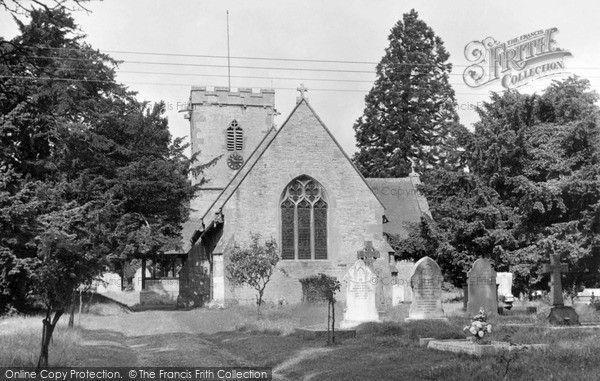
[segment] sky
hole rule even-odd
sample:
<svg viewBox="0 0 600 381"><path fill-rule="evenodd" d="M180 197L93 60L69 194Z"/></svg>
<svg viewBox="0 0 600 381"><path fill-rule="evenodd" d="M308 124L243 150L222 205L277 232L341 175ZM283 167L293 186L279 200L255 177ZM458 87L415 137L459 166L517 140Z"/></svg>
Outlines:
<svg viewBox="0 0 600 381"><path fill-rule="evenodd" d="M491 93L505 90L498 81L476 88L467 87L462 74L471 63L465 56L465 47L471 42L491 37L502 43L536 31L557 28L553 36L555 46L572 54L564 60L563 74L535 80L519 88L524 93L540 92L554 80L574 74L589 79L594 89L600 93L600 24L597 20L600 13L600 1L502 1L460 0L456 1L328 0L283 1L279 0L234 1L192 0L169 1L147 0L106 0L89 2L87 8L92 12L78 11L74 15L89 44L123 62L119 66L117 79L139 94L138 99L166 103L171 134L178 137L189 137L189 123L179 111L188 101L191 86L228 86L227 53L227 12L229 12L229 44L231 72L231 87L274 88L276 92L277 125L281 124L293 109L300 84L305 85L309 102L348 154L356 152L353 124L363 113L365 96L375 81L375 67L384 54L391 28L413 8L444 42L453 66L450 81L456 93L457 109L461 122L468 127L478 120L475 107L488 100ZM11 39L18 31L8 12L1 10L0 15L0 36Z"/></svg>

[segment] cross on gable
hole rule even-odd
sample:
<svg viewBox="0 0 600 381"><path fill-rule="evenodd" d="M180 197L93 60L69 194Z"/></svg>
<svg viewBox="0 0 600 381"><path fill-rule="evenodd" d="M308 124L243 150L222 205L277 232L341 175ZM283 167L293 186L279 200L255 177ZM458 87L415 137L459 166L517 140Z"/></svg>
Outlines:
<svg viewBox="0 0 600 381"><path fill-rule="evenodd" d="M365 248L362 250L357 251L357 258L363 260L368 264L372 264L373 263L375 259L380 257L380 253L374 248L372 241L365 241Z"/></svg>
<svg viewBox="0 0 600 381"><path fill-rule="evenodd" d="M563 272L568 272L568 265L560 263L560 255L550 254L550 264L543 264L543 273L551 273L551 301L553 306L563 306L564 302L562 292L562 281L561 277Z"/></svg>
<svg viewBox="0 0 600 381"><path fill-rule="evenodd" d="M297 87L297 91L301 92L300 93L301 98L303 99L305 98L305 94L308 90L304 85L302 82L300 85L300 87Z"/></svg>

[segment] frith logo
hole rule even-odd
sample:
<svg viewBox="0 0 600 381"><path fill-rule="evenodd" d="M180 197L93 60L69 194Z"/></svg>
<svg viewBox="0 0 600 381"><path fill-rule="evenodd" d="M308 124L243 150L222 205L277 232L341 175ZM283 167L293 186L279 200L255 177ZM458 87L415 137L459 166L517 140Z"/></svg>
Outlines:
<svg viewBox="0 0 600 381"><path fill-rule="evenodd" d="M510 40L504 43L500 43L490 36L480 41L471 41L465 48L465 57L473 64L466 68L463 74L464 81L469 87L476 88L499 81L504 88L508 89L521 87L539 78L564 73L565 66L564 61L565 57L572 56L570 52L557 47L553 35L558 32L558 28L550 28L545 30L538 30Z"/></svg>

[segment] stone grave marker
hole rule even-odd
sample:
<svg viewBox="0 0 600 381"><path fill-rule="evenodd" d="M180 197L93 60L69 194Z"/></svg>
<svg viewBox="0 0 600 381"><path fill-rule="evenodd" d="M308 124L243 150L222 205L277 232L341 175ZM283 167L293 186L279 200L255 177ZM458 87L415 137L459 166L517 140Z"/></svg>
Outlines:
<svg viewBox="0 0 600 381"><path fill-rule="evenodd" d="M344 312L344 318L340 325L341 328L352 328L364 322L375 322L379 321L379 315L377 311L376 300L376 284L377 279L376 275L370 267L362 259L358 259L350 268L344 278L346 285L346 306Z"/></svg>
<svg viewBox="0 0 600 381"><path fill-rule="evenodd" d="M551 273L551 280L550 284L551 290L550 294L552 307L547 317L548 320L551 325L580 325L578 315L573 308L574 307L564 305L562 286L562 272L568 271L568 265L560 263L560 255L552 254L550 256L550 263L543 266L543 273Z"/></svg>
<svg viewBox="0 0 600 381"><path fill-rule="evenodd" d="M412 301L409 312L409 317L404 321L425 320L447 320L444 316L441 299L443 276L442 278L441 270L435 261L427 256L415 263L409 278L412 291Z"/></svg>
<svg viewBox="0 0 600 381"><path fill-rule="evenodd" d="M393 279L392 286L392 303L394 306L398 305L402 303L409 303L412 298L412 293L409 280L411 272L413 268L415 263L412 261L403 260L403 261L396 262L395 266L397 270L397 276Z"/></svg>
<svg viewBox="0 0 600 381"><path fill-rule="evenodd" d="M587 304L585 305L592 303L592 302L596 303L600 301L600 289L596 288L585 288L584 290L578 293L576 299L578 303Z"/></svg>
<svg viewBox="0 0 600 381"><path fill-rule="evenodd" d="M480 258L474 262L473 266L467 274L468 292L467 313L472 316L477 315L482 307L489 316L494 316L498 315L498 301L496 281L496 271L493 270L490 259Z"/></svg>
<svg viewBox="0 0 600 381"><path fill-rule="evenodd" d="M513 274L510 272L498 272L496 275L496 281L498 285L498 296L503 300L505 304L505 308L510 309L515 299L514 295L512 294L512 290Z"/></svg>

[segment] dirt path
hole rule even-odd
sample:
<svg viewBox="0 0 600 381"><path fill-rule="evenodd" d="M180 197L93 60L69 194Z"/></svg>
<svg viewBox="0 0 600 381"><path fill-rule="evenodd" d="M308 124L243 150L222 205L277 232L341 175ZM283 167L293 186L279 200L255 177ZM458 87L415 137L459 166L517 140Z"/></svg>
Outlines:
<svg viewBox="0 0 600 381"><path fill-rule="evenodd" d="M83 336L81 361L82 365L139 366L252 366L246 359L233 354L207 338L211 334L234 329L234 322L225 322L218 318L218 314L207 311L148 311L107 316L88 316L82 320Z"/></svg>

